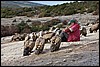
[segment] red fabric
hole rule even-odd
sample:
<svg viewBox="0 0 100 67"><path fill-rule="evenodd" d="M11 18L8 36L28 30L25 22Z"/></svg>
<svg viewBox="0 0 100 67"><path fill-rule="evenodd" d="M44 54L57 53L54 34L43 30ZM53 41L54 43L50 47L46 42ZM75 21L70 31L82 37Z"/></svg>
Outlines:
<svg viewBox="0 0 100 67"><path fill-rule="evenodd" d="M73 32L66 30L64 31L68 33L68 37L67 42L80 41L80 29L79 31L80 25L76 23L72 24L69 28L70 28L74 31Z"/></svg>
<svg viewBox="0 0 100 67"><path fill-rule="evenodd" d="M64 31L66 32L70 32L69 28Z"/></svg>

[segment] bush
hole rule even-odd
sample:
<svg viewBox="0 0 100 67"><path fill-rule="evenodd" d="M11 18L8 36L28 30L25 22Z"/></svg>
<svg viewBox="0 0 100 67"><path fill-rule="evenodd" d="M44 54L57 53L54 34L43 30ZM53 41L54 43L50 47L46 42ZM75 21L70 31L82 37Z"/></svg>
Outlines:
<svg viewBox="0 0 100 67"><path fill-rule="evenodd" d="M39 21L32 21L32 25L31 23L32 26L41 25L41 22Z"/></svg>
<svg viewBox="0 0 100 67"><path fill-rule="evenodd" d="M52 25L56 25L56 24L60 23L60 20L58 19L53 19L51 20L52 24Z"/></svg>
<svg viewBox="0 0 100 67"><path fill-rule="evenodd" d="M29 28L28 24L23 21L20 21L22 22L17 25L20 31L20 32L25 28Z"/></svg>
<svg viewBox="0 0 100 67"><path fill-rule="evenodd" d="M49 30L49 27L46 25L34 25L36 26L31 26L31 31L33 32L37 32L43 30L43 31L48 30Z"/></svg>
<svg viewBox="0 0 100 67"><path fill-rule="evenodd" d="M46 26L42 26L41 25L40 30L46 31L44 30L49 30L49 27L45 25Z"/></svg>
<svg viewBox="0 0 100 67"><path fill-rule="evenodd" d="M32 32L36 32L39 31L39 26L31 26L31 30Z"/></svg>
<svg viewBox="0 0 100 67"><path fill-rule="evenodd" d="M88 9L87 13L90 13L94 11L91 7L90 9Z"/></svg>
<svg viewBox="0 0 100 67"><path fill-rule="evenodd" d="M31 33L31 29L29 28L25 28L20 32L23 33Z"/></svg>
<svg viewBox="0 0 100 67"><path fill-rule="evenodd" d="M63 24L60 24L55 27L59 28L63 28Z"/></svg>
<svg viewBox="0 0 100 67"><path fill-rule="evenodd" d="M29 19L25 22L31 22L31 20Z"/></svg>

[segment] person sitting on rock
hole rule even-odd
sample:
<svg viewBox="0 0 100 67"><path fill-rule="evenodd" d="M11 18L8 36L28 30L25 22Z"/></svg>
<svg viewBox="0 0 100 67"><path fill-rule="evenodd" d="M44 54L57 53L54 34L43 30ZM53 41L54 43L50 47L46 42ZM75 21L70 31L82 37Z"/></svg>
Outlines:
<svg viewBox="0 0 100 67"><path fill-rule="evenodd" d="M67 42L80 41L80 26L79 22L75 19L71 19L68 23L68 27L67 27L62 31L60 35L61 37L61 41L63 42Z"/></svg>

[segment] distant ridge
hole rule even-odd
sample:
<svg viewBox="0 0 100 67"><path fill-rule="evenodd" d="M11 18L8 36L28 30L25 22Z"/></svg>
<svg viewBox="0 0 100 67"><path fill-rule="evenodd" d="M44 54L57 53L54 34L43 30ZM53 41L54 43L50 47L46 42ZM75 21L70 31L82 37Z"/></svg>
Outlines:
<svg viewBox="0 0 100 67"><path fill-rule="evenodd" d="M35 2L23 1L1 1L1 8L6 7L14 8L27 7L31 7L40 6L44 6L44 4L34 3Z"/></svg>

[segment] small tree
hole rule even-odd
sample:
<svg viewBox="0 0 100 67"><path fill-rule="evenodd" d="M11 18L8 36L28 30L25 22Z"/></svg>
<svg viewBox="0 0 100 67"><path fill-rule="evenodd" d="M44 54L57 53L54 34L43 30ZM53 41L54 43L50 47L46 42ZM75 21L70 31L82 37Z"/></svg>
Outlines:
<svg viewBox="0 0 100 67"><path fill-rule="evenodd" d="M31 31L33 32L37 32L39 28L37 27L39 26L31 26Z"/></svg>
<svg viewBox="0 0 100 67"><path fill-rule="evenodd" d="M20 21L22 22L17 25L20 31L21 32L25 27L29 27L28 24L23 21Z"/></svg>
<svg viewBox="0 0 100 67"><path fill-rule="evenodd" d="M44 31L47 30L49 30L49 27L45 25L46 26L41 26L41 28L40 29Z"/></svg>
<svg viewBox="0 0 100 67"><path fill-rule="evenodd" d="M55 27L59 28L63 28L63 24L60 24Z"/></svg>

